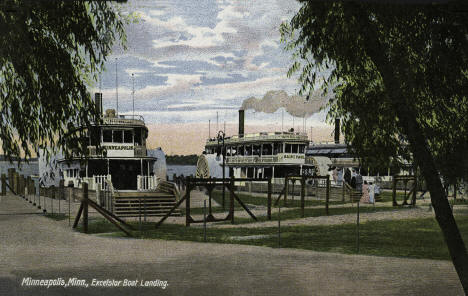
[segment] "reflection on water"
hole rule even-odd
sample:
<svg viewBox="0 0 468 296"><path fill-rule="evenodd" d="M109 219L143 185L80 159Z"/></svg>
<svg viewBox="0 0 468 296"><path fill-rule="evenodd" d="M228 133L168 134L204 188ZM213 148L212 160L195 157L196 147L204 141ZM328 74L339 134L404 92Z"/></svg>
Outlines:
<svg viewBox="0 0 468 296"><path fill-rule="evenodd" d="M167 165L167 174L170 180L172 180L173 174L177 174L175 175L179 176L183 174L184 176L188 176L192 175L195 176L196 170L196 166L192 165Z"/></svg>

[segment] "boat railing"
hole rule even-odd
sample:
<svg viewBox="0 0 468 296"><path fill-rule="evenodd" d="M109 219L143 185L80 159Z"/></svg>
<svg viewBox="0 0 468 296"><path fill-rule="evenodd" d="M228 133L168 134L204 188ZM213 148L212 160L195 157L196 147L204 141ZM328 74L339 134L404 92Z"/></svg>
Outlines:
<svg viewBox="0 0 468 296"><path fill-rule="evenodd" d="M134 147L134 156L137 157L143 156L141 157L143 157L147 156L147 150L145 146L141 145L132 146ZM98 154L98 150L96 146L89 146L87 147L88 151L88 156L97 156L101 154ZM102 144L101 149L107 148L105 147L107 146L103 145Z"/></svg>
<svg viewBox="0 0 468 296"><path fill-rule="evenodd" d="M119 115L115 117L103 117L102 120L103 124L119 125L132 124L145 125L144 119L142 116L138 115Z"/></svg>
<svg viewBox="0 0 468 296"><path fill-rule="evenodd" d="M232 143L252 141L267 140L286 140L291 139L295 140L308 141L308 137L306 133L302 133L296 132L292 133L288 132L281 133L268 133L248 134L243 137L235 136L225 139L225 143ZM212 138L207 140L207 144L218 144L217 138Z"/></svg>
<svg viewBox="0 0 468 296"><path fill-rule="evenodd" d="M300 153L282 153L277 155L247 155L227 156L226 161L228 164L241 163L272 163L287 162L288 160L299 159L305 159L304 154Z"/></svg>
<svg viewBox="0 0 468 296"><path fill-rule="evenodd" d="M138 175L137 178L137 190L140 191L148 191L155 190L157 186L157 177L154 175L150 176Z"/></svg>
<svg viewBox="0 0 468 296"><path fill-rule="evenodd" d="M110 174L108 175L93 175L92 179L93 183L94 186L92 188L97 191L99 186L99 190L103 191L108 189L108 182L106 181L111 181L111 176Z"/></svg>
<svg viewBox="0 0 468 296"><path fill-rule="evenodd" d="M267 163L278 162L280 157L276 156L266 156L250 155L248 156L227 156L227 163Z"/></svg>

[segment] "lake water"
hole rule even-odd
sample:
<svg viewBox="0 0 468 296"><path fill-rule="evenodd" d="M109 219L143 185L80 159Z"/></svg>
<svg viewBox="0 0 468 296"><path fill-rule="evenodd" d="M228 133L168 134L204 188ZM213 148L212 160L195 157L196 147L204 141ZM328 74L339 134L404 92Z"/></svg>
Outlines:
<svg viewBox="0 0 468 296"><path fill-rule="evenodd" d="M19 170L16 162L11 163L7 161L0 161L0 175L3 174L8 175L8 168L15 168L18 173L26 176L35 175L39 175L39 169L37 161L28 163L30 164L23 163ZM196 166L192 165L167 165L167 174L171 180L174 173L178 176L182 174L185 176L195 175L196 171Z"/></svg>
<svg viewBox="0 0 468 296"><path fill-rule="evenodd" d="M167 174L170 180L172 180L173 174L177 174L175 175L180 176L182 173L184 176L188 176L192 175L195 176L196 170L196 166L194 165L167 165Z"/></svg>
<svg viewBox="0 0 468 296"><path fill-rule="evenodd" d="M7 177L8 175L8 169L11 168L15 168L16 172L17 172L22 175L28 176L33 175L39 175L39 171L38 162L36 161L28 163L30 164L22 163L22 164L20 168L18 168L17 162L13 162L11 163L8 161L2 161L4 160L0 161L0 175L4 173Z"/></svg>

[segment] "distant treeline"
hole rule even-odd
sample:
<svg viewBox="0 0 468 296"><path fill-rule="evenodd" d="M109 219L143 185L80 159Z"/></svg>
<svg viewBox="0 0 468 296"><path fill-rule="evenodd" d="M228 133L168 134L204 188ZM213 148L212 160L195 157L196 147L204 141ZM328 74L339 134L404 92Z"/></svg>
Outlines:
<svg viewBox="0 0 468 296"><path fill-rule="evenodd" d="M166 162L167 164L176 165L197 165L198 155L194 154L191 155L167 155L166 158Z"/></svg>

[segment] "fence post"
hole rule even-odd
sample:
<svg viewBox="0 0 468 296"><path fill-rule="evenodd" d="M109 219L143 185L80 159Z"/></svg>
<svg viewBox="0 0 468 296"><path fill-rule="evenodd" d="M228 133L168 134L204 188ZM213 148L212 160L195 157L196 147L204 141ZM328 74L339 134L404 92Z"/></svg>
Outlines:
<svg viewBox="0 0 468 296"><path fill-rule="evenodd" d="M69 182L68 187L68 206L69 226L71 226L71 201L72 193L73 193L72 191L73 183L71 182Z"/></svg>
<svg viewBox="0 0 468 296"><path fill-rule="evenodd" d="M9 168L8 171L8 180L10 188L14 190L14 184L13 186L14 181L13 178L14 180L14 175L15 169L13 168ZM10 191L11 193L11 190Z"/></svg>
<svg viewBox="0 0 468 296"><path fill-rule="evenodd" d="M1 176L1 183L2 181L1 190L1 195L4 196L6 195L6 176L7 175L3 174Z"/></svg>
<svg viewBox="0 0 468 296"><path fill-rule="evenodd" d="M305 176L302 176L301 181L301 217L304 218L305 216L305 186L306 181Z"/></svg>
<svg viewBox="0 0 468 296"><path fill-rule="evenodd" d="M330 188L330 180L328 177L326 180L326 215L329 215L329 204Z"/></svg>
<svg viewBox="0 0 468 296"><path fill-rule="evenodd" d="M26 179L24 175L21 175L21 193L26 200L28 199L26 195Z"/></svg>
<svg viewBox="0 0 468 296"><path fill-rule="evenodd" d="M12 189L13 188L16 195L18 195L19 194L18 189L18 184L19 176L17 172L15 171L13 175L13 179L12 180L13 185Z"/></svg>
<svg viewBox="0 0 468 296"><path fill-rule="evenodd" d="M392 198L392 202L393 206L397 206L396 197L396 190L397 180L397 176L393 176L393 180L392 185L393 183Z"/></svg>
<svg viewBox="0 0 468 296"><path fill-rule="evenodd" d="M51 205L51 211L52 215L54 213L53 209L53 205L56 195L56 188L54 185L50 187L51 193L50 195L51 199L50 197Z"/></svg>
<svg viewBox="0 0 468 296"><path fill-rule="evenodd" d="M38 209L39 209L43 208L41 206L41 197L42 189L40 184L38 180Z"/></svg>
<svg viewBox="0 0 468 296"><path fill-rule="evenodd" d="M27 197L25 193L25 188L24 183L25 185L25 179L24 175L20 175L19 178L20 176L19 183L19 187L20 193L19 193L26 201L27 199Z"/></svg>
<svg viewBox="0 0 468 296"><path fill-rule="evenodd" d="M83 193L83 202L82 200L83 206L83 228L85 233L88 233L88 185L85 181L82 185Z"/></svg>
<svg viewBox="0 0 468 296"><path fill-rule="evenodd" d="M342 187L342 201L344 204L345 200L345 186L343 182Z"/></svg>
<svg viewBox="0 0 468 296"><path fill-rule="evenodd" d="M285 185L284 200L284 205L285 207L287 203L287 199L289 188L289 180L287 176L285 178Z"/></svg>
<svg viewBox="0 0 468 296"><path fill-rule="evenodd" d="M360 206L359 208L360 203L358 200L357 205L357 242L356 240L357 248L357 253L359 253L360 243L360 233L359 229L360 219Z"/></svg>
<svg viewBox="0 0 468 296"><path fill-rule="evenodd" d="M271 220L271 214L272 196L272 178L269 178L268 181L268 186L267 206L267 214L268 220Z"/></svg>
<svg viewBox="0 0 468 296"><path fill-rule="evenodd" d="M204 237L204 242L208 241L207 240L206 229L206 199L204 200L203 215L203 221Z"/></svg>
<svg viewBox="0 0 468 296"><path fill-rule="evenodd" d="M234 176L231 176L230 185L231 188L230 193L230 204L229 213L231 220L231 224L234 224L234 194L233 196L234 188Z"/></svg>
<svg viewBox="0 0 468 296"><path fill-rule="evenodd" d="M192 190L192 186L190 183L189 178L187 183L186 200L186 227L189 227L190 225L190 191Z"/></svg>
<svg viewBox="0 0 468 296"><path fill-rule="evenodd" d="M26 179L25 184L25 190L27 193L27 198L29 201L29 203L32 203L31 196L31 178L29 175Z"/></svg>
<svg viewBox="0 0 468 296"><path fill-rule="evenodd" d="M19 174L15 172L15 179L14 177L15 183L14 181L15 185L15 191L17 195L20 195L19 188L20 176Z"/></svg>
<svg viewBox="0 0 468 296"><path fill-rule="evenodd" d="M43 194L43 213L45 214L47 211L46 197L47 193L47 187L43 187L42 189L43 193L42 196Z"/></svg>

